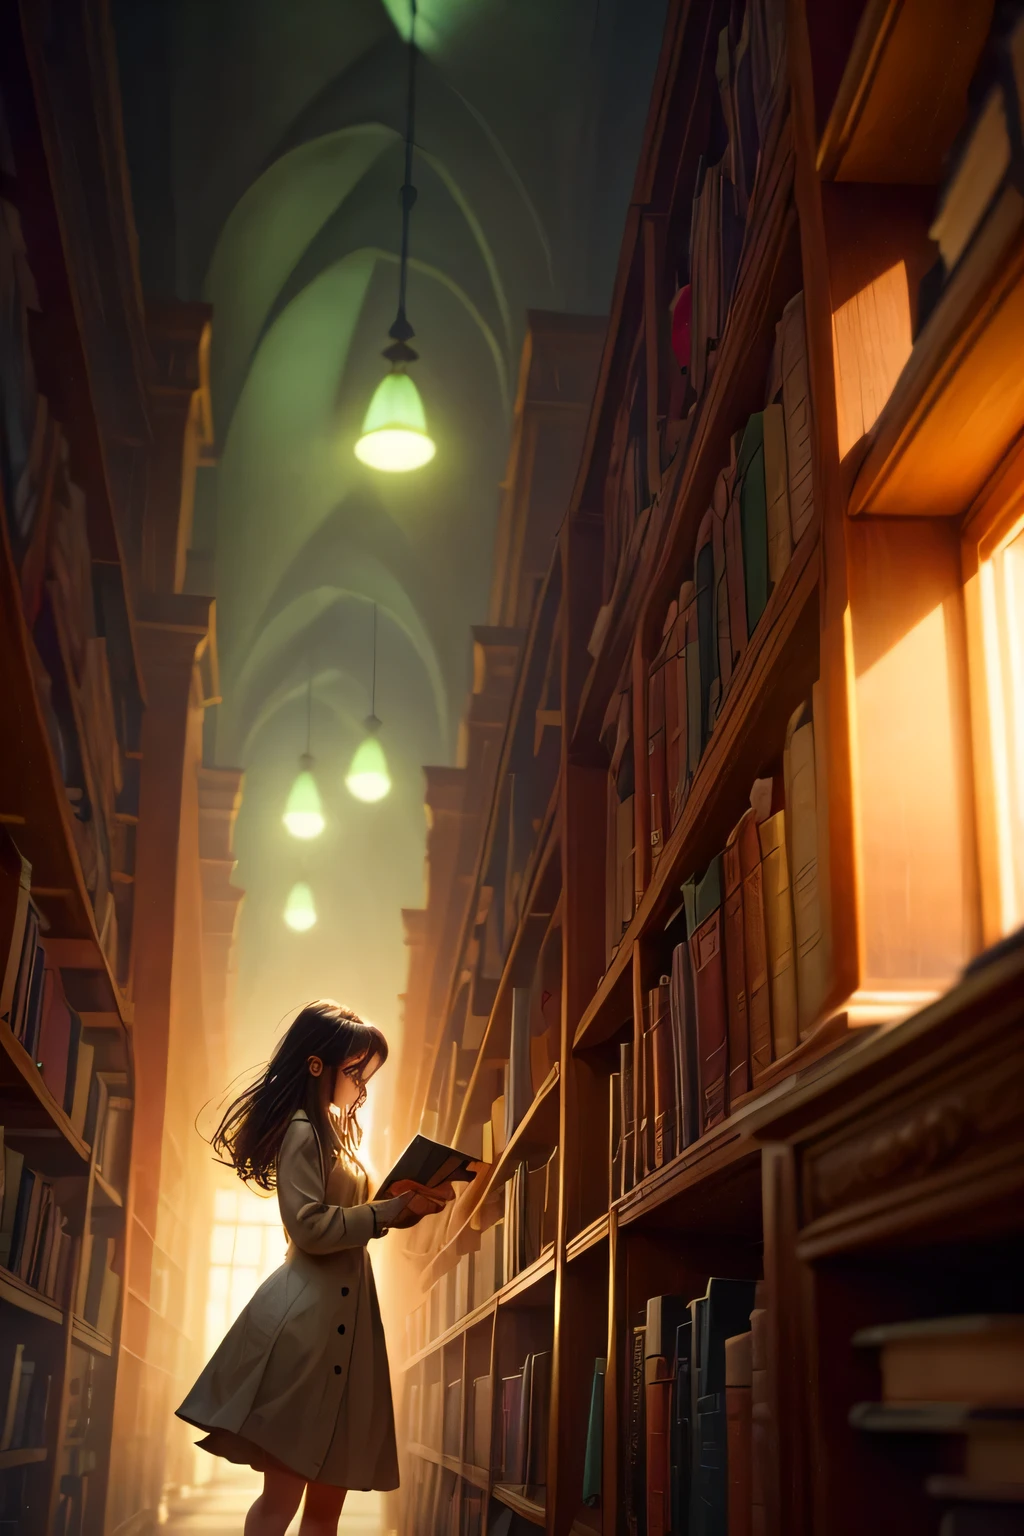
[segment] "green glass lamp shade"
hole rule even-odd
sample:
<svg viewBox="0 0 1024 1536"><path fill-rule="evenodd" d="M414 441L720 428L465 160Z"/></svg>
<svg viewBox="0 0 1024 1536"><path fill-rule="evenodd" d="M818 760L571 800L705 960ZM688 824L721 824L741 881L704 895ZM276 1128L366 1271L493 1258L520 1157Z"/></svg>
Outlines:
<svg viewBox="0 0 1024 1536"><path fill-rule="evenodd" d="M292 888L288 896L284 912L284 920L289 928L297 932L306 932L317 923L317 915L313 894L308 884L304 882L297 882Z"/></svg>
<svg viewBox="0 0 1024 1536"><path fill-rule="evenodd" d="M410 376L400 368L392 368L375 390L363 423L362 433L355 446L355 453L362 463L380 471L398 473L414 470L428 463L435 456L436 446L428 434L425 413L418 389Z"/></svg>
<svg viewBox="0 0 1024 1536"><path fill-rule="evenodd" d="M371 804L382 799L390 792L391 784L384 752L375 735L370 733L355 752L345 783L351 794L358 799Z"/></svg>
<svg viewBox="0 0 1024 1536"><path fill-rule="evenodd" d="M305 754L301 760L302 767L290 790L283 818L284 824L290 834L298 839L307 840L318 837L324 829L325 823L320 795L311 769L312 759Z"/></svg>

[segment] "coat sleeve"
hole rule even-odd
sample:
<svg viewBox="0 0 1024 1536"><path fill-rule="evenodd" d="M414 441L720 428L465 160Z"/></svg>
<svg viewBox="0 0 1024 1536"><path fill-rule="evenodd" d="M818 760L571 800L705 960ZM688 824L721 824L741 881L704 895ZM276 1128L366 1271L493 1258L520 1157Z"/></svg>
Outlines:
<svg viewBox="0 0 1024 1536"><path fill-rule="evenodd" d="M327 1203L316 1134L307 1120L293 1120L286 1131L278 1159L277 1174L278 1200L283 1223L290 1239L301 1249L312 1254L326 1254L364 1245L375 1235L373 1208L367 1203L346 1208Z"/></svg>

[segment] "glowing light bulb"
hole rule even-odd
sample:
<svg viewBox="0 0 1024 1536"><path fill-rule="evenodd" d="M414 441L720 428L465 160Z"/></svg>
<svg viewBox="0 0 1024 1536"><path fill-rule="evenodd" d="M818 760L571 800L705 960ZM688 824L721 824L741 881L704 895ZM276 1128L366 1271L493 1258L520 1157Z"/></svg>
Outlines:
<svg viewBox="0 0 1024 1536"><path fill-rule="evenodd" d="M372 803L383 799L392 788L384 752L375 734L375 730L379 722L375 722L373 726L368 726L369 733L357 750L352 760L345 782L351 794L361 801Z"/></svg>
<svg viewBox="0 0 1024 1536"><path fill-rule="evenodd" d="M325 821L322 810L322 802L312 770L313 758L307 753L300 758L300 772L292 784L282 820L289 833L297 839L308 840L318 837L324 829Z"/></svg>
<svg viewBox="0 0 1024 1536"><path fill-rule="evenodd" d="M290 891L284 911L284 921L289 928L297 932L306 932L317 923L317 914L313 894L307 882L297 882Z"/></svg>
<svg viewBox="0 0 1024 1536"><path fill-rule="evenodd" d="M409 375L397 365L384 378L375 390L363 423L362 434L355 445L355 456L370 468L389 473L404 473L420 468L434 458L437 447L428 434L425 413L418 389Z"/></svg>

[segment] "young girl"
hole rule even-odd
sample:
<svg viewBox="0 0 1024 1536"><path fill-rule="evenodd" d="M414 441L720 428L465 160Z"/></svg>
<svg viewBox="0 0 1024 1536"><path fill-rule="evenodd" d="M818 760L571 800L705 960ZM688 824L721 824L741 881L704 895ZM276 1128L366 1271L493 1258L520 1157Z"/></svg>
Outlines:
<svg viewBox="0 0 1024 1536"><path fill-rule="evenodd" d="M245 1536L283 1536L306 1490L300 1536L335 1536L347 1488L390 1490L399 1482L387 1352L367 1245L394 1225L411 1226L455 1196L450 1185L436 1191L405 1183L394 1197L368 1203L366 1175L356 1157L360 1136L356 1113L366 1100L368 1080L388 1056L383 1034L332 1001L317 1001L301 1009L260 1080L230 1105L212 1141L244 1181L276 1192L289 1244L284 1264L264 1282L233 1325L177 1412L179 1417L207 1432L199 1444L209 1452L262 1471L265 1487L245 1520Z"/></svg>

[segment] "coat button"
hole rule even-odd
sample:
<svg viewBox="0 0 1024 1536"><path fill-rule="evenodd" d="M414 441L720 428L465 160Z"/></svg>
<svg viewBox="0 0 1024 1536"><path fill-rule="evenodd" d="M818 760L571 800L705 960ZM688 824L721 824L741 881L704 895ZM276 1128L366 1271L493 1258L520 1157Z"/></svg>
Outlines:
<svg viewBox="0 0 1024 1536"><path fill-rule="evenodd" d="M334 1365L334 1374L340 1375L342 1369L340 1365Z"/></svg>
<svg viewBox="0 0 1024 1536"><path fill-rule="evenodd" d="M343 1298L349 1296L349 1287L344 1285L341 1289L341 1294Z"/></svg>
<svg viewBox="0 0 1024 1536"><path fill-rule="evenodd" d="M345 1334L346 1329L344 1324L338 1324L337 1332L341 1335Z"/></svg>

